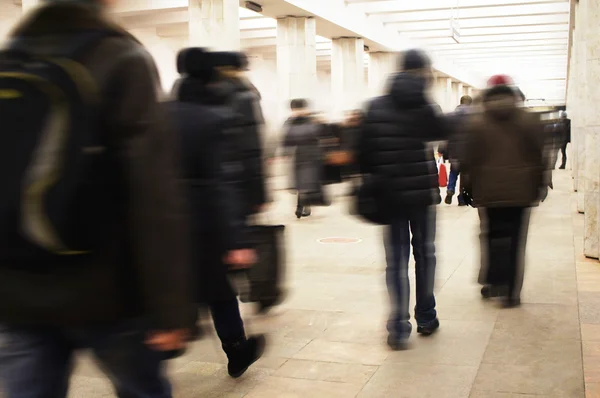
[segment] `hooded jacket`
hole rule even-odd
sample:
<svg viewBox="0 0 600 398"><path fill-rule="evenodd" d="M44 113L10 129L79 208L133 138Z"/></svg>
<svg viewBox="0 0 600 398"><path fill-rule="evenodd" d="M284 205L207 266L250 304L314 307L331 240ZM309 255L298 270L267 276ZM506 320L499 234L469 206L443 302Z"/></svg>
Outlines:
<svg viewBox="0 0 600 398"><path fill-rule="evenodd" d="M426 82L424 78L407 73L401 73L392 77L389 94L372 101L369 106L357 150L361 173L373 175L381 185L381 205L388 216L393 217L396 213L404 211L406 206L429 206L441 203L438 179L438 173L433 151L428 143L445 139L443 123L438 106L430 104L426 97Z"/></svg>
<svg viewBox="0 0 600 398"><path fill-rule="evenodd" d="M178 180L179 173L177 144L170 128L165 124L158 101L158 77L152 58L135 39L120 28L105 20L99 7L87 5L83 2L60 1L51 2L27 15L12 33L12 37L21 39L26 50L39 55L50 55L76 38L84 31L101 30L115 33L96 44L82 58L82 63L87 68L100 90L99 101L100 123L116 162L112 189L119 200L105 205L115 209L105 223L110 232L84 263L37 264L25 267L5 262L0 265L0 323L84 328L110 324L133 318L140 319L153 330L171 330L190 326L191 294L186 204Z"/></svg>

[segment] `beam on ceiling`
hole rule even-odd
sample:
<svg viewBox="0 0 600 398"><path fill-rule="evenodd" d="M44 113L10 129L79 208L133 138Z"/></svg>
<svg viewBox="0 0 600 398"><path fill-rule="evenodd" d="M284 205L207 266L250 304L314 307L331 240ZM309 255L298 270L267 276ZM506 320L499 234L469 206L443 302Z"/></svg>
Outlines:
<svg viewBox="0 0 600 398"><path fill-rule="evenodd" d="M457 9L461 12L469 10L492 9L500 9L503 7L511 7L544 6L560 4L564 4L566 0L539 0L529 1L515 0L503 4L492 1L470 5L459 2L440 7L435 2L430 2L428 7L427 3L419 2L393 2L394 7L378 10L373 7L364 7L364 11L369 15L377 15L395 13L419 13L437 11L448 11L453 9ZM403 4L408 7L402 7Z"/></svg>
<svg viewBox="0 0 600 398"><path fill-rule="evenodd" d="M346 7L344 1L322 0L261 0L263 15L274 18L289 16L305 16L317 18L317 34L328 38L345 37L361 37L372 51L400 51L417 46L414 42L398 34L398 32L386 27L379 21L368 17L363 13ZM458 68L449 60L436 54L432 54L432 58L435 68L449 75L457 80L473 86L479 86L481 82L479 77L462 68ZM240 6L245 2L240 0Z"/></svg>

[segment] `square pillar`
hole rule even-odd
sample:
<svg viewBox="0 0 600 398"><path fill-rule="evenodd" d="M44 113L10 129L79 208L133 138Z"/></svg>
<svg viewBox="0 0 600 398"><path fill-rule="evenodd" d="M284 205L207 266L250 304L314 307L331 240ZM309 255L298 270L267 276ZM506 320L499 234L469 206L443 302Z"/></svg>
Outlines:
<svg viewBox="0 0 600 398"><path fill-rule="evenodd" d="M239 0L189 0L189 45L196 47L204 47L219 51L240 51L240 45Z"/></svg>
<svg viewBox="0 0 600 398"><path fill-rule="evenodd" d="M442 107L445 113L446 112L451 112L453 109L452 105L453 103L453 90L452 79L450 78L442 78L443 87L444 93L444 104Z"/></svg>
<svg viewBox="0 0 600 398"><path fill-rule="evenodd" d="M22 0L22 8L23 12L27 12L30 9L36 6L40 3L40 0Z"/></svg>
<svg viewBox="0 0 600 398"><path fill-rule="evenodd" d="M586 32L589 26L586 26L585 7L588 0L583 0L578 2L576 18L578 37L576 50L577 62L577 71L578 75L577 82L578 87L577 89L580 99L579 106L584 107L577 114L577 118L575 121L574 131L577 136L577 208L580 213L585 213L585 190L587 174L586 171L586 153L587 147L585 130L586 124L585 120L588 114L584 96L587 90L586 85L587 75L586 70L587 66L586 59Z"/></svg>
<svg viewBox="0 0 600 398"><path fill-rule="evenodd" d="M464 92L464 87L463 83L459 82L457 85L457 104L461 104L460 103L461 98L465 95Z"/></svg>
<svg viewBox="0 0 600 398"><path fill-rule="evenodd" d="M368 80L369 96L374 97L379 96L384 94L387 88L386 86L390 76L397 71L398 57L396 53L384 52L373 52L369 54Z"/></svg>
<svg viewBox="0 0 600 398"><path fill-rule="evenodd" d="M584 245L584 253L586 257L600 258L600 128L600 115L597 111L597 106L600 100L600 93L598 89L600 82L600 28L597 20L593 19L600 17L600 3L595 0L580 0L580 6L586 7L583 13L585 28L586 44L584 48L586 64L586 89L583 96L584 100L582 104L585 116L582 120L585 124L585 143L586 147L585 158L585 183L584 204L585 208Z"/></svg>
<svg viewBox="0 0 600 398"><path fill-rule="evenodd" d="M317 75L316 34L316 19L304 17L286 17L277 20L277 65L278 95L280 106L280 118L282 123L290 113L289 106L290 100L297 98L303 98L314 101L314 94L316 89Z"/></svg>
<svg viewBox="0 0 600 398"><path fill-rule="evenodd" d="M345 111L360 108L365 98L364 79L365 72L364 67L364 43L363 39L350 37L333 39L332 48L331 73L332 85L332 97L334 104L334 117L340 118L343 117Z"/></svg>

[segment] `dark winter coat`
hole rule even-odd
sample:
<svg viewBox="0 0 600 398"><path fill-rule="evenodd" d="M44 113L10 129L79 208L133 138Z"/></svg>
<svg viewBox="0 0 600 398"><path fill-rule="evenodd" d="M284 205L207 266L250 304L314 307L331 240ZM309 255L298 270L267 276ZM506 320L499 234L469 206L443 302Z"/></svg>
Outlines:
<svg viewBox="0 0 600 398"><path fill-rule="evenodd" d="M381 186L380 207L384 213L391 217L407 206L429 206L441 203L437 168L433 151L428 143L445 139L442 117L439 113L438 107L429 103L426 98L426 79L402 72L391 79L390 93L374 100L369 104L366 119L361 134L357 151L361 173L374 176Z"/></svg>
<svg viewBox="0 0 600 398"><path fill-rule="evenodd" d="M192 266L196 281L198 302L207 302L235 299L235 294L227 277L228 266L221 260L229 250L249 247L248 234L242 204L243 193L237 183L241 167L234 154L228 153L227 145L235 131L231 126L235 119L233 114L225 109L211 109L206 106L188 102L171 102L169 106L171 116L180 134L184 168L183 176L191 206L192 242L193 251Z"/></svg>
<svg viewBox="0 0 600 398"><path fill-rule="evenodd" d="M465 181L470 187L475 207L529 207L537 204L549 180L548 165L546 157L544 132L538 116L517 107L512 98L503 97L502 101L484 102L484 112L473 117L468 127L465 157L461 164L465 173Z"/></svg>
<svg viewBox="0 0 600 398"><path fill-rule="evenodd" d="M284 145L286 152L294 155L294 182L293 187L301 193L313 193L320 192L321 186L323 167L323 157L320 145L320 141L322 134L322 126L307 116L302 116L288 119L284 125L285 135Z"/></svg>
<svg viewBox="0 0 600 398"><path fill-rule="evenodd" d="M233 111L238 117L238 124L242 131L240 138L240 148L244 153L244 173L243 182L246 200L246 213L251 214L256 213L256 210L267 202L266 187L264 172L264 161L262 145L261 129L264 124L264 118L260 104L260 95L254 86L244 80L235 78L225 80L220 83L228 98L229 103Z"/></svg>
<svg viewBox="0 0 600 398"><path fill-rule="evenodd" d="M102 227L109 230L105 239L84 263L39 264L28 266L16 266L6 261L0 264L0 323L31 324L84 328L102 324L106 325L132 318L142 318L152 329L165 330L190 326L191 285L189 275L189 251L186 207L183 192L178 182L178 147L172 130L165 123L158 100L158 76L151 57L135 39L103 19L98 9L65 2L56 2L36 10L17 27L12 36L25 38L27 48L36 54L51 54L68 43L85 30L111 30L120 36L105 39L87 53L82 60L100 89L100 118L109 149L116 157L113 193L119 200L105 205L114 208Z"/></svg>

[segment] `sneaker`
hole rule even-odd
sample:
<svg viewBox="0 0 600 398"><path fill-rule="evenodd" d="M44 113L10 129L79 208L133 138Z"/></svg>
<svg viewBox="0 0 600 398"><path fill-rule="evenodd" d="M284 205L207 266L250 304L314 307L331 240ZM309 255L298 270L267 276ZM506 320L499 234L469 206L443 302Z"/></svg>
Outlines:
<svg viewBox="0 0 600 398"><path fill-rule="evenodd" d="M429 336L433 334L439 329L440 325L440 323L438 319L436 317L436 319L427 325L422 326L418 326L417 330L417 334L418 333L424 336Z"/></svg>
<svg viewBox="0 0 600 398"><path fill-rule="evenodd" d="M228 373L233 378L238 378L242 376L253 363L254 363L263 355L266 341L264 335L259 335L257 336L248 338L247 340L241 341L228 345L223 345L223 348L226 353L229 360L228 367Z"/></svg>
<svg viewBox="0 0 600 398"><path fill-rule="evenodd" d="M449 205L452 204L452 200L455 193L453 192L455 191L448 190L445 199L445 203Z"/></svg>

